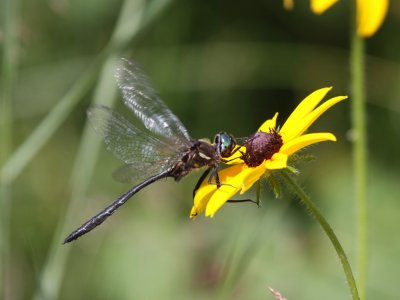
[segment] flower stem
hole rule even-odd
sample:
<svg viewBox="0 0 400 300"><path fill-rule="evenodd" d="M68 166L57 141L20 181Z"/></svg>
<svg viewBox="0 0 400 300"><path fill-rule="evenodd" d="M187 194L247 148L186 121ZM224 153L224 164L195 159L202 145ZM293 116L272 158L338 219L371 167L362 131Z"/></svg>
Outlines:
<svg viewBox="0 0 400 300"><path fill-rule="evenodd" d="M329 224L320 212L316 206L306 194L303 189L299 186L293 178L285 172L282 172L283 177L292 190L296 193L300 200L307 208L312 215L318 222L330 240L335 249L343 268L349 287L353 300L359 300L360 298L358 292L356 283L353 275L352 270L342 246L341 245L333 230Z"/></svg>
<svg viewBox="0 0 400 300"><path fill-rule="evenodd" d="M366 181L366 174L367 170L366 163L366 136L365 103L364 52L364 42L363 38L358 36L356 31L355 12L351 39L351 55L350 59L351 79L351 109L352 129L354 134L353 155L355 189L357 220L357 258L358 280L360 291L361 299L366 299L366 282L367 260L367 204Z"/></svg>

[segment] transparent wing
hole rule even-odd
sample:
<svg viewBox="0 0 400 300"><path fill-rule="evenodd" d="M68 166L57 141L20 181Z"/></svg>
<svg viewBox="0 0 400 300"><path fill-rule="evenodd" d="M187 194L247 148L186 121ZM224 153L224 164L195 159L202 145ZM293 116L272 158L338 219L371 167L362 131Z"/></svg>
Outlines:
<svg viewBox="0 0 400 300"><path fill-rule="evenodd" d="M190 137L185 127L181 122L172 112L158 96L149 79L138 65L122 58L115 75L117 83L123 94L123 100L125 104L144 124L147 129L166 138L166 142L171 142L176 145L190 145Z"/></svg>
<svg viewBox="0 0 400 300"><path fill-rule="evenodd" d="M120 182L126 183L130 183L136 180L143 180L155 174L165 171L169 168L169 164L165 164L161 166L158 164L147 162L142 162L139 164L134 164L124 165L113 172L112 176L116 180Z"/></svg>
<svg viewBox="0 0 400 300"><path fill-rule="evenodd" d="M241 146L245 144L249 139L249 137L244 137L236 138L235 136L235 140L237 144L237 145L241 145Z"/></svg>
<svg viewBox="0 0 400 300"><path fill-rule="evenodd" d="M132 178L143 178L165 170L180 158L181 154L181 150L166 143L152 136L132 124L121 115L110 108L105 106L91 106L87 112L89 120L97 133L101 135L109 150L127 165L131 165ZM134 176L134 167L139 174ZM123 181L130 181L129 178Z"/></svg>

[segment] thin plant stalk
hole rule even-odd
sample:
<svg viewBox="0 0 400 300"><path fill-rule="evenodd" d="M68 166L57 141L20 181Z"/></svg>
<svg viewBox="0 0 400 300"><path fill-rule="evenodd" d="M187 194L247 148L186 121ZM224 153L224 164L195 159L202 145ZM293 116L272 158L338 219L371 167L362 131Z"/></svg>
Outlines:
<svg viewBox="0 0 400 300"><path fill-rule="evenodd" d="M99 140L95 138L89 125L85 127L77 157L75 161L71 178L71 199L64 220L60 222L54 236L48 256L40 277L39 286L34 299L57 299L64 275L66 265L71 247L66 247L61 245L62 238L66 231L72 227L74 216L79 215L77 212L80 206L93 171L99 150ZM99 82L97 86L95 99L102 97L106 97L110 106L114 100L116 93L116 88L112 86L112 75L114 71L113 65L116 58L110 55L103 69Z"/></svg>
<svg viewBox="0 0 400 300"><path fill-rule="evenodd" d="M57 104L23 143L9 158L1 170L0 177L2 182L8 184L12 183L27 165L46 143L72 111L77 104L78 104L82 97L93 84L97 76L98 69L101 66L100 61L96 61L74 85L65 96L61 98Z"/></svg>
<svg viewBox="0 0 400 300"><path fill-rule="evenodd" d="M66 267L71 245L62 246L61 243L65 234L76 226L77 217L82 209L85 194L91 178L95 165L99 149L100 141L93 134L93 130L86 124L72 172L71 181L71 198L64 219L59 224L55 233L47 259L40 276L38 288L33 299L55 299L58 297ZM126 0L121 9L121 13L114 32L109 44L105 49L105 53L109 53L101 71L101 75L96 88L93 103L99 103L112 106L116 95L116 85L112 76L115 71L115 63L123 48L135 37L137 33L164 9L169 0L163 0L153 1L151 7L146 7L146 0L138 1Z"/></svg>
<svg viewBox="0 0 400 300"><path fill-rule="evenodd" d="M355 187L356 211L357 215L356 219L357 241L357 263L358 283L361 299L366 299L367 258L367 229L368 225L367 194L367 163L366 165L367 155L366 119L365 74L365 70L364 39L357 34L356 27L356 18L355 9L353 9L353 19L351 41L351 55L350 59L351 79L351 108L352 130L354 139L353 148L353 162Z"/></svg>
<svg viewBox="0 0 400 300"><path fill-rule="evenodd" d="M10 156L12 149L12 142L13 128L12 130L13 114L12 107L17 66L17 62L16 23L18 11L18 0L5 0L1 5L3 25L3 42L1 78L0 93L0 166L3 166ZM3 182L0 178L0 294L0 298L7 299L11 292L10 287L10 255L11 251L10 246L10 215L12 200L11 184Z"/></svg>
<svg viewBox="0 0 400 300"><path fill-rule="evenodd" d="M283 177L288 185L294 192L299 198L301 202L305 205L307 209L311 214L318 222L330 240L340 260L343 270L345 274L351 295L353 300L360 300L356 284L351 267L349 263L346 255L336 235L331 227L327 221L323 216L316 206L309 197L304 191L291 176L284 171L282 173Z"/></svg>

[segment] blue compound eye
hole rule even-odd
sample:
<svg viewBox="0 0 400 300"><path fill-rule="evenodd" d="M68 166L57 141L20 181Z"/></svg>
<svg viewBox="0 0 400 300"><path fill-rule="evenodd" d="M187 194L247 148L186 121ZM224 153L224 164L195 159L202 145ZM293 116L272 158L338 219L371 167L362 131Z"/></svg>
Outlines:
<svg viewBox="0 0 400 300"><path fill-rule="evenodd" d="M220 156L225 158L231 156L232 153L236 145L234 138L230 135L224 132L221 132L216 135L214 141L216 145Z"/></svg>

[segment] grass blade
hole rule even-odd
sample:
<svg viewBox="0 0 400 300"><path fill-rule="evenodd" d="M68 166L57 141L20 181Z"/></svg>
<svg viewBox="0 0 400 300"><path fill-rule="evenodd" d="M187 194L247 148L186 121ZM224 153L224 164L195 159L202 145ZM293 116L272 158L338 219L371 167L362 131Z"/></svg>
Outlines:
<svg viewBox="0 0 400 300"><path fill-rule="evenodd" d="M4 34L2 58L0 98L0 167L8 160L12 150L12 139L13 131L12 127L13 117L12 105L14 96L14 90L17 67L17 54L16 23L18 11L18 0L5 0L2 5L3 33ZM10 182L4 182L0 177L0 292L5 300L10 294L10 282L11 278L10 273L10 255L11 251L10 246L10 213L12 201L12 194Z"/></svg>

